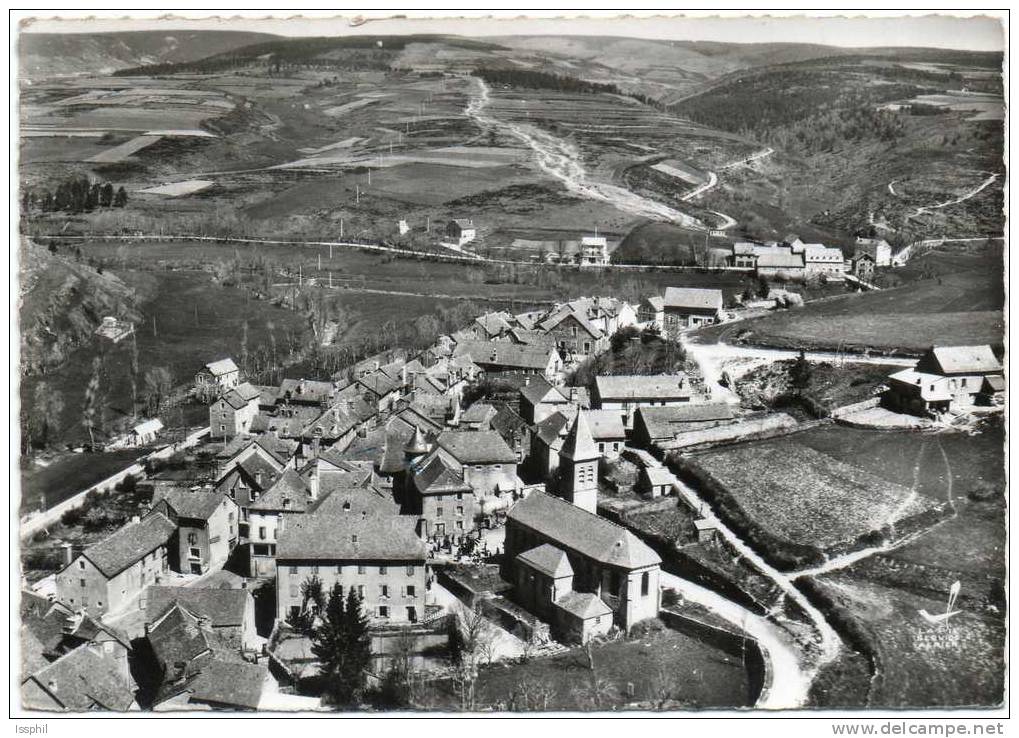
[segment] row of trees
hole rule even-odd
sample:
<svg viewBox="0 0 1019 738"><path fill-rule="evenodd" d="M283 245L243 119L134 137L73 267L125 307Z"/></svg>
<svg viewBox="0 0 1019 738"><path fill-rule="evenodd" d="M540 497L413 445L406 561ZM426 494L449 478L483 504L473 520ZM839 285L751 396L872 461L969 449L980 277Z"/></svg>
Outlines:
<svg viewBox="0 0 1019 738"><path fill-rule="evenodd" d="M38 190L26 189L23 193L21 202L22 214L28 214L32 212L58 212L62 211L76 213L93 211L98 208L123 207L128 203L128 197L125 188L121 186L115 190L113 184L109 182L93 181L86 177L81 176L67 179L59 183L54 190Z"/></svg>
<svg viewBox="0 0 1019 738"><path fill-rule="evenodd" d="M554 74L535 70L517 69L501 69L482 68L474 70L473 74L490 84L537 89L548 89L562 92L583 93L601 93L624 94L616 85L592 82L573 77Z"/></svg>

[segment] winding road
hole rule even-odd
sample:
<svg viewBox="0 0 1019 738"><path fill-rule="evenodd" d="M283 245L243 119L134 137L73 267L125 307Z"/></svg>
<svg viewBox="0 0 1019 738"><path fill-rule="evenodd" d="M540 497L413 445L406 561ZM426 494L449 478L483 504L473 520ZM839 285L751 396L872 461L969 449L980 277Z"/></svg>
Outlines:
<svg viewBox="0 0 1019 738"><path fill-rule="evenodd" d="M907 216L907 219L911 219L934 210L940 209L963 202L973 197L995 182L1001 174L993 173L988 179L972 190L954 199L950 200L934 205L917 207L914 213Z"/></svg>
<svg viewBox="0 0 1019 738"><path fill-rule="evenodd" d="M505 121L485 112L491 99L489 86L481 79L475 78L480 88L478 96L472 96L464 112L482 128L501 130L519 140L534 151L538 165L543 172L561 181L568 191L583 197L608 203L622 211L654 220L668 222L696 230L707 230L707 226L700 220L656 201L646 198L619 186L589 180L578 149L573 144L532 126Z"/></svg>

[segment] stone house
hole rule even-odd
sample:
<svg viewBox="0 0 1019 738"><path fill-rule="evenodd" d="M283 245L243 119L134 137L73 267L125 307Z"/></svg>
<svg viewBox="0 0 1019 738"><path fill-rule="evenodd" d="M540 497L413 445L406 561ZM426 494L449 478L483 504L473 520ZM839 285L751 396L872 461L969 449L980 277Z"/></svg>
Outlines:
<svg viewBox="0 0 1019 738"><path fill-rule="evenodd" d="M225 564L238 540L240 520L238 503L220 491L211 487L188 488L184 487L160 485L155 489L151 510L161 513L175 525L176 531L170 542L170 567L179 572L202 575Z"/></svg>
<svg viewBox="0 0 1019 738"><path fill-rule="evenodd" d="M248 433L251 429L252 423L259 413L261 390L245 382L223 393L220 398L210 405L209 414L210 438L228 440L240 434Z"/></svg>

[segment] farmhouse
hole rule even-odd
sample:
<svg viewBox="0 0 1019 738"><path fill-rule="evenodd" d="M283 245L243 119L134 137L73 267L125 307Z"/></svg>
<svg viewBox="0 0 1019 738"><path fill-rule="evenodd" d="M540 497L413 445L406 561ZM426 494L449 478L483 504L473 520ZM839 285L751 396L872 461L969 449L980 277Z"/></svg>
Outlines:
<svg viewBox="0 0 1019 738"><path fill-rule="evenodd" d="M856 253L866 253L874 257L875 267L886 267L891 266L892 258L892 252L890 244L884 239L857 237L854 245Z"/></svg>
<svg viewBox="0 0 1019 738"><path fill-rule="evenodd" d="M757 257L756 270L758 276L794 280L803 279L805 275L805 267L803 254L796 254L777 250L773 252L763 253Z"/></svg>
<svg viewBox="0 0 1019 738"><path fill-rule="evenodd" d="M205 620L212 631L229 646L236 649L255 650L259 644L255 624L254 599L247 588L237 589L206 588L195 586L150 586L143 595L143 606L146 622L150 628L176 603L180 603L185 609Z"/></svg>
<svg viewBox="0 0 1019 738"><path fill-rule="evenodd" d="M673 440L679 433L711 427L731 422L734 416L731 406L725 403L698 403L667 407L641 407L636 410L633 423L633 435L635 443L640 447L649 448L660 442Z"/></svg>
<svg viewBox="0 0 1019 738"><path fill-rule="evenodd" d="M521 585L534 571L526 562L537 555L527 556L522 563L518 556L546 544L565 553L573 574L572 591L595 595L612 611L614 623L626 631L638 622L657 616L660 602L659 582L661 558L626 529L561 499L539 492L534 492L515 506L507 516L504 575L508 581ZM551 571L562 573L566 569L557 565Z"/></svg>
<svg viewBox="0 0 1019 738"><path fill-rule="evenodd" d="M563 361L556 348L513 344L508 342L462 341L457 343L454 352L456 357L468 357L484 372L494 374L509 372L528 374L540 374L550 381L554 380L563 370Z"/></svg>
<svg viewBox="0 0 1019 738"><path fill-rule="evenodd" d="M89 547L73 558L56 576L57 598L71 607L96 615L118 611L139 594L149 585L155 583L168 572L168 545L177 528L165 515L155 512L142 519L131 522L102 541Z"/></svg>
<svg viewBox="0 0 1019 738"><path fill-rule="evenodd" d="M538 324L538 328L551 337L560 355L565 358L576 357L583 357L602 352L607 342L607 335L603 330L590 322L584 313L578 311L567 305L556 310Z"/></svg>
<svg viewBox="0 0 1019 738"><path fill-rule="evenodd" d="M239 382L239 369L231 358L226 358L208 363L195 374L195 388L200 392L208 392L214 396L220 392L237 386Z"/></svg>
<svg viewBox="0 0 1019 738"><path fill-rule="evenodd" d="M366 614L373 624L415 623L424 615L426 580L426 546L416 532L414 517L388 514L388 507L379 508L368 501L370 493L363 490L362 495L366 500L362 505L335 505L295 521L281 533L277 549L277 618L282 621L290 614L300 612L302 607L301 583L316 575L327 592L338 582L344 589L355 588L361 597Z"/></svg>
<svg viewBox="0 0 1019 738"><path fill-rule="evenodd" d="M446 231L446 237L452 240L457 246L461 247L475 240L477 234L473 219L453 219L447 224Z"/></svg>
<svg viewBox="0 0 1019 738"><path fill-rule="evenodd" d="M633 416L638 407L655 405L665 407L689 403L693 395L687 376L683 373L654 375L620 375L600 376L595 379L593 402L597 409L618 410L625 426L628 430L633 427Z"/></svg>
<svg viewBox="0 0 1019 738"><path fill-rule="evenodd" d="M226 440L250 431L254 420L259 413L261 390L246 382L227 391L209 408L210 437Z"/></svg>
<svg viewBox="0 0 1019 738"><path fill-rule="evenodd" d="M989 381L992 388L1002 377L1003 368L988 345L973 346L933 347L921 358L914 369L906 369L889 376L889 390L885 397L886 403L893 409L914 414L928 415L948 412L955 405L966 406L985 401L985 384Z"/></svg>
<svg viewBox="0 0 1019 738"><path fill-rule="evenodd" d="M684 330L714 323L720 321L723 304L723 294L721 290L708 289L667 287L665 292L663 309L665 332L670 336L674 337Z"/></svg>
<svg viewBox="0 0 1019 738"><path fill-rule="evenodd" d="M155 418L136 425L132 430L130 438L131 445L136 446L144 446L153 443L158 435L163 429L163 424L160 419Z"/></svg>
<svg viewBox="0 0 1019 738"><path fill-rule="evenodd" d="M238 539L239 511L237 503L222 493L210 487L202 487L191 489L174 486L159 486L155 492L152 505L153 510L162 514L176 526L176 532L170 543L170 567L177 571L194 574L203 574L225 563Z"/></svg>
<svg viewBox="0 0 1019 738"><path fill-rule="evenodd" d="M664 299L661 295L642 298L638 308L637 319L640 325L647 328L655 328L659 331L664 331Z"/></svg>

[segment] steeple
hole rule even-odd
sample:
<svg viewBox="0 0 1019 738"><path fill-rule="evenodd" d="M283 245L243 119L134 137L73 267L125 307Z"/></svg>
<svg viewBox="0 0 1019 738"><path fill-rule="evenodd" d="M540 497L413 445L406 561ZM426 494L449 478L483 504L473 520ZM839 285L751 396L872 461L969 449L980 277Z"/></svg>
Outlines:
<svg viewBox="0 0 1019 738"><path fill-rule="evenodd" d="M583 410L578 410L576 419L565 440L560 456L565 457L575 462L589 461L598 459L601 455L594 440Z"/></svg>
<svg viewBox="0 0 1019 738"><path fill-rule="evenodd" d="M405 447L405 452L408 457L415 457L430 453L432 446L425 435L419 427L415 427L415 432Z"/></svg>

